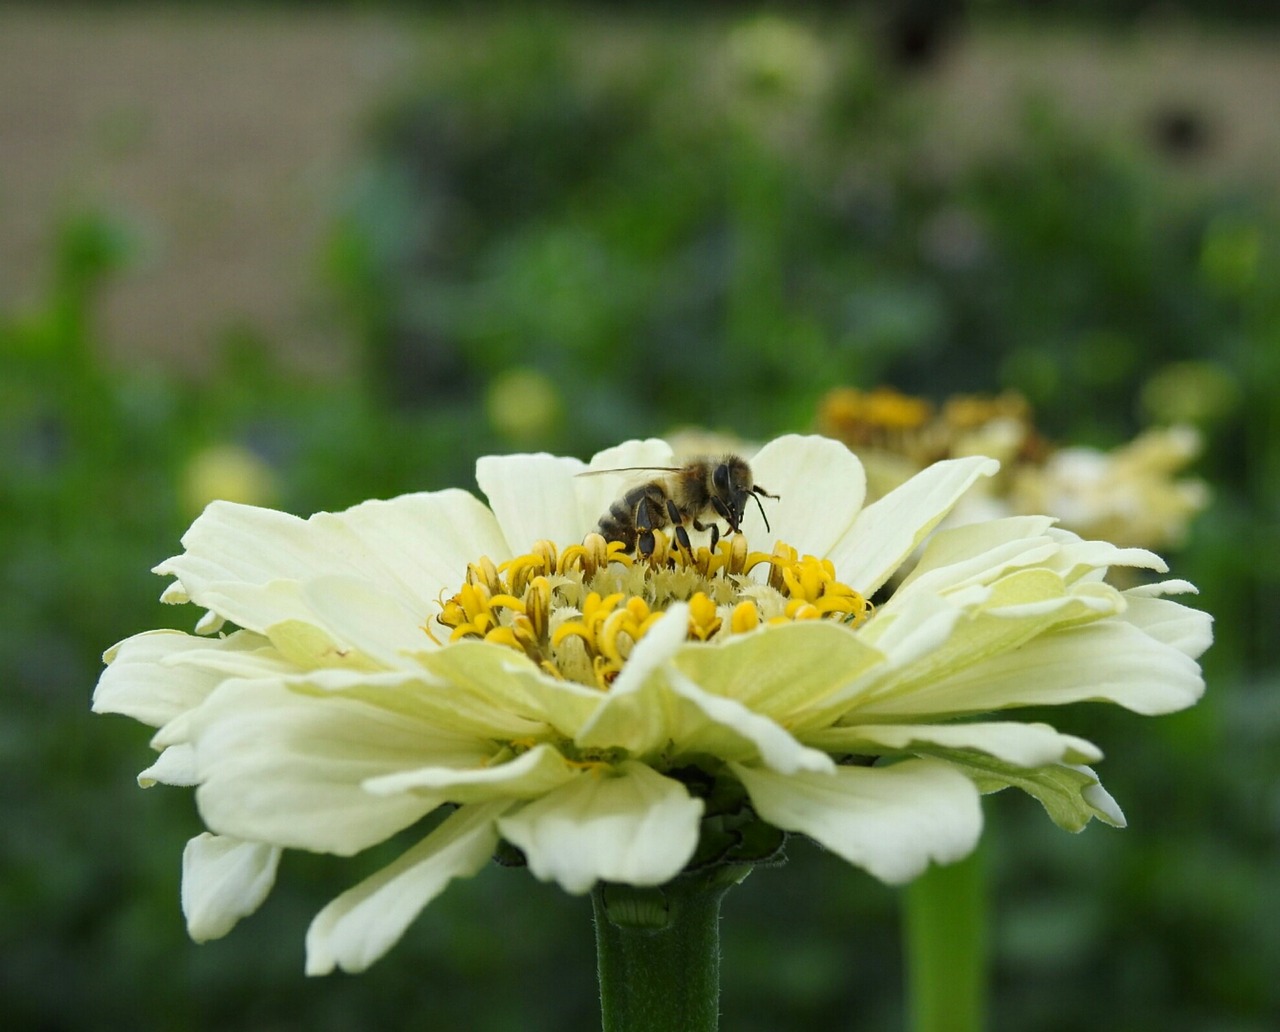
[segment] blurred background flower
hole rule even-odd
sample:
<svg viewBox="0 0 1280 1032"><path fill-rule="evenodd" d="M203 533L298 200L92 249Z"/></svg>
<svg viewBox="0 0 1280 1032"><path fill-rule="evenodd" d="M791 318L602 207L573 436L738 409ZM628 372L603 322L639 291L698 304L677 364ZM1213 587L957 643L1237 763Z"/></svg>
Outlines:
<svg viewBox="0 0 1280 1032"><path fill-rule="evenodd" d="M429 1003L441 1027L560 1029L598 1020L587 911L516 871L490 869L448 896L406 935L396 963L318 989L302 980L301 929L351 877L320 856L287 856L281 888L246 924L261 946L189 945L177 909L180 848L200 827L178 794L136 793L130 775L146 734L124 721L90 720L87 700L107 644L165 620L148 569L172 552L200 499L262 489L287 511L339 510L362 499L468 482L477 455L522 448L586 455L615 440L700 425L750 441L812 427L829 390L890 385L941 414L956 395L1024 400L982 429L980 446L1042 463L1027 504L1116 502L1159 535L1216 620L1205 704L1147 724L1108 768L1108 785L1136 819L1122 838L1098 830L1063 843L1022 799L989 798L996 1029L1269 1029L1280 1002L1271 958L1280 953L1279 756L1280 434L1273 403L1280 384L1280 22L1264 0L1036 4L991 0L982 4L893 3L677 13L601 5L522 15L503 7L452 14L403 5L0 7L0 696L4 705L0 1008L13 1029L400 1027ZM739 1030L902 1023L896 896L824 855L797 846L787 869L758 872L726 902L724 1022ZM1072 730L1108 742L1136 725L1099 707ZM228 445L247 463L238 475L194 475Z"/></svg>

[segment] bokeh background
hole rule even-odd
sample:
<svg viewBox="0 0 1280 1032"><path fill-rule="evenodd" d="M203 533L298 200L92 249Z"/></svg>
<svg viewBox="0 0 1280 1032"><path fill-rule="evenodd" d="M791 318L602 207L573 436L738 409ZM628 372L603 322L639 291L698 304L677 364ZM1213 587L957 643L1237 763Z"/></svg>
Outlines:
<svg viewBox="0 0 1280 1032"><path fill-rule="evenodd" d="M994 1030L1159 1029L1262 1032L1280 1016L1280 641L1275 590L1280 574L1280 15L1264 0L1190 3L896 2L799 6L590 5L531 13L513 5L443 11L400 3L0 7L0 1013L10 1030L583 1029L598 1025L589 904L500 867L448 889L388 956L362 977L303 978L303 934L313 912L386 859L288 855L270 901L224 940L197 947L186 939L177 900L182 845L200 827L189 792L136 789L148 729L87 711L104 647L147 626L190 627L196 614L161 607L151 566L177 550L181 532L210 497L236 497L304 514L410 490L469 485L478 454L543 449L584 456L618 439L692 425L754 438L811 427L828 388L888 384L938 401L957 392L1021 391L1052 440L1109 448L1151 425L1192 423L1205 441L1198 469L1214 496L1171 561L1217 619L1206 700L1189 713L1153 720L1081 706L1061 725L1104 746L1103 778L1129 814L1130 829L1061 833L1028 797L988 798ZM800 842L785 867L758 871L725 903L723 1027L734 1030L902 1027L899 895Z"/></svg>

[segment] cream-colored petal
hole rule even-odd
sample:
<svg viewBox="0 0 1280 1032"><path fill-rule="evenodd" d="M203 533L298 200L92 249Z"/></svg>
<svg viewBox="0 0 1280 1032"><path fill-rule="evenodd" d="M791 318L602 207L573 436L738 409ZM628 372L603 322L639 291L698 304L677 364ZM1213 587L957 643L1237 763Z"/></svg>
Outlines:
<svg viewBox="0 0 1280 1032"><path fill-rule="evenodd" d="M976 584L987 584L1013 569L1044 562L1057 553L1059 547L1046 533L1053 524L1052 517L1021 516L998 519L940 530L929 539L915 567L897 588L900 593L911 586L918 592L943 592Z"/></svg>
<svg viewBox="0 0 1280 1032"><path fill-rule="evenodd" d="M351 973L362 972L392 948L421 910L456 878L473 876L487 863L499 841L494 821L509 803L492 803L460 808L441 823L424 840L383 869L334 899L314 919L306 936L306 973L313 976L327 974L338 968Z"/></svg>
<svg viewBox="0 0 1280 1032"><path fill-rule="evenodd" d="M768 763L786 769L825 769L829 762L824 755L804 748L775 722L734 700L708 693L676 669L667 667L667 662L685 646L687 606L673 606L639 643L592 718L585 724L575 738L575 744L582 749L624 748L631 756L652 759L660 755L706 752L721 757L744 759L765 755Z"/></svg>
<svg viewBox="0 0 1280 1032"><path fill-rule="evenodd" d="M531 706L507 706L502 694L488 691L484 679L486 673L496 681L505 682L505 674L495 662L489 662L468 671L475 681L454 680L441 676L438 668L370 673L342 670L318 670L281 679L294 692L316 694L336 694L423 721L446 732L473 736L479 739L511 740L536 737L547 732L547 724L521 714L535 712ZM504 653L499 660L513 655L509 649L489 645L486 650ZM467 645L460 647L473 658L481 653Z"/></svg>
<svg viewBox="0 0 1280 1032"><path fill-rule="evenodd" d="M307 581L304 586L304 597L319 626L351 643L357 651L372 658L385 667L395 667L403 664L407 655L434 644L422 628L428 617L439 610L434 600L427 606L410 606L400 599L386 594L373 582L346 577L325 577Z"/></svg>
<svg viewBox="0 0 1280 1032"><path fill-rule="evenodd" d="M690 797L684 786L637 762L625 762L612 771L586 774L532 803L499 819L501 835L523 851L532 873L541 880L558 882L568 893L587 893L598 880L637 885L659 885L676 876L692 856L697 845L703 801Z"/></svg>
<svg viewBox="0 0 1280 1032"><path fill-rule="evenodd" d="M979 713L1020 706L1057 705L1083 701L1109 701L1146 715L1171 712L1190 706L1203 694L1204 684L1198 665L1186 655L1120 620L1107 620L1055 631L1022 643L1016 650L994 655L957 671L937 670L935 678L913 678L909 685L878 690L873 698L861 697L846 721L909 719L924 719L943 714Z"/></svg>
<svg viewBox="0 0 1280 1032"><path fill-rule="evenodd" d="M755 482L781 499L761 499L771 529L767 531L758 505L748 504L743 521L744 530L753 545L768 552L779 539L797 549L800 554L824 556L849 528L862 506L866 490L866 478L861 462L841 443L819 436L786 435L770 441L750 460Z"/></svg>
<svg viewBox="0 0 1280 1032"><path fill-rule="evenodd" d="M107 665L94 691L92 707L94 712L124 714L152 726L159 727L202 702L225 676L206 665L183 661L184 657L214 653L262 673L269 673L274 668L268 660L259 664L255 653L264 640L243 631L218 641L169 630L157 630L136 635L113 646L103 656Z"/></svg>
<svg viewBox="0 0 1280 1032"><path fill-rule="evenodd" d="M198 782L198 774L194 749L188 742L164 748L154 763L138 775L137 780L140 787L147 788L160 784L183 787L194 787Z"/></svg>
<svg viewBox="0 0 1280 1032"><path fill-rule="evenodd" d="M1106 568L1114 566L1147 569L1160 573L1166 572L1168 567L1162 558L1149 550L1138 548L1122 548L1105 541L1083 540L1073 533L1059 528L1048 531L1049 536L1057 540L1060 546L1057 556L1049 565L1053 569L1060 571L1069 582L1084 576L1104 572Z"/></svg>
<svg viewBox="0 0 1280 1032"><path fill-rule="evenodd" d="M844 627L827 621L802 621L771 627L767 626L749 634L735 636L713 649L698 645L684 646L673 659L673 666L707 692L736 700L752 711L785 726L792 726L796 715L818 704L835 692L884 661L884 655Z"/></svg>
<svg viewBox="0 0 1280 1032"><path fill-rule="evenodd" d="M885 882L898 885L920 875L931 861L946 864L965 857L976 846L983 822L977 789L970 780L947 764L933 760L911 760L885 767L839 767L834 774L806 773L788 776L741 764L731 765L749 793L755 811L766 821L784 830L802 833Z"/></svg>
<svg viewBox="0 0 1280 1032"><path fill-rule="evenodd" d="M203 592L204 600L233 622L262 632L283 662L296 668L330 667L369 670L403 665L409 652L437 647L422 629L429 611L439 608L432 602L430 608L410 606L403 595L386 594L373 582L350 576L322 575L306 581L278 580L259 585L223 583L209 585Z"/></svg>
<svg viewBox="0 0 1280 1032"><path fill-rule="evenodd" d="M1160 597L1179 594L1198 594L1198 590L1191 582L1180 579L1166 579L1166 580L1139 585L1125 590L1126 597Z"/></svg>
<svg viewBox="0 0 1280 1032"><path fill-rule="evenodd" d="M1197 659L1213 641L1212 627L1213 619L1210 614L1135 589L1124 593L1128 604L1123 618L1156 640L1174 648L1193 659Z"/></svg>
<svg viewBox="0 0 1280 1032"><path fill-rule="evenodd" d="M494 734L508 739L540 733L542 728L529 728L522 733L515 729L513 722L542 724L569 738L577 734L607 697L596 689L546 675L530 660L506 646L478 641L463 641L418 658L426 670L443 682L498 711L506 711L506 721L493 720Z"/></svg>
<svg viewBox="0 0 1280 1032"><path fill-rule="evenodd" d="M205 597L237 596L237 586L261 586L280 581L305 581L329 575L351 577L367 581L410 608L425 608L446 588L456 588L469 561L485 553L498 561L506 558L504 542L493 516L483 504L464 491L447 490L366 502L340 513L318 513L305 520L272 510L226 502L212 502L181 539L186 551L160 564L154 572L177 577L191 602L222 612ZM286 606L275 613L257 617L255 629L300 616Z"/></svg>
<svg viewBox="0 0 1280 1032"><path fill-rule="evenodd" d="M580 460L540 453L481 457L476 464L476 480L489 501L512 555L525 554L539 540L549 540L561 546L579 541L591 527L583 525L575 492L574 477L586 468Z"/></svg>
<svg viewBox="0 0 1280 1032"><path fill-rule="evenodd" d="M1095 745L1081 738L1059 732L1048 724L1002 721L945 724L866 724L826 728L803 736L806 743L833 753L880 754L886 751L913 751L927 753L933 748L974 750L1021 767L1037 767L1053 763L1095 762L1103 757Z"/></svg>
<svg viewBox="0 0 1280 1032"><path fill-rule="evenodd" d="M374 796L362 787L367 779L433 764L470 768L480 766L496 751L493 744L468 735L452 734L410 714L339 696L301 695L274 681L230 681L221 686L194 715L190 732L195 746L200 784L196 797L203 821L214 832L284 846L349 855L380 841L417 820L443 801L418 794Z"/></svg>
<svg viewBox="0 0 1280 1032"><path fill-rule="evenodd" d="M828 553L840 579L868 597L889 579L979 477L994 475L1000 465L994 460L976 456L935 463L875 502L861 510L849 528L833 545Z"/></svg>
<svg viewBox="0 0 1280 1032"><path fill-rule="evenodd" d="M582 749L623 748L633 757L651 760L661 756L671 759L686 755L709 755L724 759L760 762L785 774L803 770L830 771L834 766L830 758L818 750L806 748L776 722L731 698L710 694L673 667L649 679L637 689L621 695L610 693L595 718L574 741Z"/></svg>
<svg viewBox="0 0 1280 1032"><path fill-rule="evenodd" d="M374 795L390 795L402 792L425 792L432 797L443 797L454 803L472 803L500 799L535 799L580 775L581 771L570 768L564 757L553 746L541 744L506 762L470 769L430 766L369 779L362 786Z"/></svg>
<svg viewBox="0 0 1280 1032"><path fill-rule="evenodd" d="M263 902L273 886L281 850L266 844L213 835L207 832L190 839L184 850L182 866L181 903L189 934L194 941L202 942L218 938L228 933L240 919L254 912Z"/></svg>

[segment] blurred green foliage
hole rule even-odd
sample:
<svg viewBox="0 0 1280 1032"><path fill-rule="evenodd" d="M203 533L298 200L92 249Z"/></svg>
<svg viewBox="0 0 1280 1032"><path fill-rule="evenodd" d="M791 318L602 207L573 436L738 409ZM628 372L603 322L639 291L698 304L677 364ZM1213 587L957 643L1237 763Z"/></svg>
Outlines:
<svg viewBox="0 0 1280 1032"><path fill-rule="evenodd" d="M1042 425L1061 441L1115 445L1146 421L1189 420L1202 430L1215 502L1174 564L1217 618L1208 699L1193 712L1155 721L1082 707L1069 729L1096 738L1113 756L1101 772L1134 826L1067 838L1026 799L990 799L988 847L996 903L994 1029L1264 1030L1280 1007L1273 960L1280 955L1278 538L1280 499L1280 248L1276 213L1251 196L1169 182L1158 155L1101 146L1067 133L1047 109L1029 109L1018 155L938 164L895 78L853 25L759 18L668 26L642 20L571 25L556 19L432 26L468 42L385 110L371 130L371 156L326 257L361 355L357 376L318 384L274 366L252 336L229 337L215 373L198 383L111 368L100 359L94 301L130 253L129 227L90 213L57 227L55 275L39 311L0 314L0 600L2 850L0 1004L10 1029L590 1028L597 1022L589 905L498 867L449 890L369 974L307 982L302 976L302 937L311 914L395 849L351 860L290 855L271 900L226 939L196 948L186 940L176 899L182 843L200 827L187 793L135 789L130 773L146 765L146 730L117 718L89 720L88 695L107 644L147 627L191 623L195 614L162 609L150 567L175 550L202 497L240 492L300 514L409 490L472 483L473 459L489 451L542 448L583 455L619 439L692 423L755 438L807 427L827 387L887 383L928 396L1016 387L1035 403ZM724 1026L730 1030L901 1025L900 953L895 894L800 842L785 868L758 871L725 903Z"/></svg>

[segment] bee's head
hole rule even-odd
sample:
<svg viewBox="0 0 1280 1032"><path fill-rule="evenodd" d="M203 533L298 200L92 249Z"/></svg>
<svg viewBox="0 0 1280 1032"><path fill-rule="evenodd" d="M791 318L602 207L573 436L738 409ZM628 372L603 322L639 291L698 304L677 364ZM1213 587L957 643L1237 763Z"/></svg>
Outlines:
<svg viewBox="0 0 1280 1032"><path fill-rule="evenodd" d="M738 533L748 499L755 497L768 531L769 525L760 501L760 496L775 497L755 484L749 464L739 456L729 455L720 460L712 471L713 504L717 512L728 524L731 532Z"/></svg>

